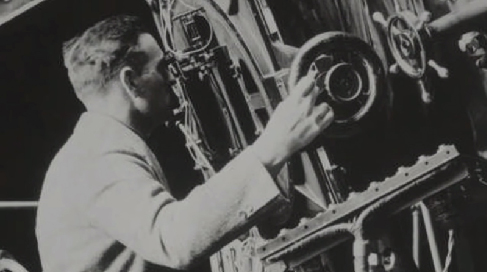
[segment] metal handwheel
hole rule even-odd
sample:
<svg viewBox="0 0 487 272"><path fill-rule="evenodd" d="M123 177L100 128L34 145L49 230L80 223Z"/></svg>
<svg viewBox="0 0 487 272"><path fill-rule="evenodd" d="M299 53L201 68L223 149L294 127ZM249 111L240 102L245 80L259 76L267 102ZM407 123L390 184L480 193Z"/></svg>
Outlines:
<svg viewBox="0 0 487 272"><path fill-rule="evenodd" d="M336 121L322 134L326 137L337 138L349 137L365 129L373 118L371 117L385 104L386 92L384 86L384 71L380 59L371 47L364 41L359 38L344 32L328 32L316 36L303 45L291 65L288 85L291 90L302 77L312 70L317 72L315 84L322 90L317 102L325 101L333 108Z"/></svg>
<svg viewBox="0 0 487 272"><path fill-rule="evenodd" d="M420 24L412 13L408 12L403 12L389 18L387 26L387 38L390 49L393 56L401 70L410 77L418 79L423 76L427 67L427 63L426 54L422 40L418 31L415 26L416 24Z"/></svg>
<svg viewBox="0 0 487 272"><path fill-rule="evenodd" d="M420 91L421 99L424 104L430 104L433 100L433 93L426 87L425 78L427 69L433 69L440 78L448 78L448 70L440 65L433 59L428 59L427 53L425 49L425 41L429 40L431 35L429 28L427 26L431 19L431 13L425 12L418 16L411 12L407 11L399 11L386 20L383 14L376 12L373 15L373 19L385 29L389 48L395 62L389 67L389 71L393 74L397 74L401 71L410 78L416 80Z"/></svg>

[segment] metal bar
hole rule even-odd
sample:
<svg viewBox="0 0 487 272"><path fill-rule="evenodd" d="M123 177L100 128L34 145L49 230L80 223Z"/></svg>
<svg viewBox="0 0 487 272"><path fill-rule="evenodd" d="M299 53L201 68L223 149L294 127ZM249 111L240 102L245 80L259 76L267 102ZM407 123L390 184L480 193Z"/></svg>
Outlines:
<svg viewBox="0 0 487 272"><path fill-rule="evenodd" d="M264 43L264 45L270 58L272 64L272 68L273 72L280 68L276 57L273 50L271 42L271 34L267 25L267 21L266 21L259 4L256 0L248 1L256 23L258 27L261 37L262 36Z"/></svg>
<svg viewBox="0 0 487 272"><path fill-rule="evenodd" d="M323 147L319 147L316 151L317 154L319 159L323 166L324 172L326 179L322 181L327 184L330 191L329 192L333 198L333 202L334 204L339 203L344 201L344 199L340 190L337 183L338 182L333 174L333 168L329 158L328 155Z"/></svg>
<svg viewBox="0 0 487 272"><path fill-rule="evenodd" d="M410 167L401 169L392 177L388 178L383 182L371 184L367 190L348 200L333 207L311 219L303 221L302 225L288 230L283 234L256 249L256 256L265 261L276 261L299 248L305 247L307 242L313 240L320 231L338 222L342 222L348 218L355 216L368 206L400 193L404 197L397 198L394 203L390 203L391 214L409 207L430 196L468 177L469 173L464 163L453 163L460 155L453 146L441 146L435 156L421 157L416 164Z"/></svg>
<svg viewBox="0 0 487 272"><path fill-rule="evenodd" d="M218 69L215 67L211 69L210 76L210 82L214 82L213 86L217 87L216 88L215 92L219 92L219 94L224 100L225 104L223 110L227 110L229 115L226 119L233 138L238 138L234 140L234 148L242 150L241 149L245 148L248 144L244 133L240 123L227 92L226 87L224 83L221 78L221 75Z"/></svg>
<svg viewBox="0 0 487 272"><path fill-rule="evenodd" d="M444 270L443 269L440 257L438 246L435 235L434 228L432 222L430 211L424 203L425 202L419 202L418 205L421 210L421 212L426 232L430 250L435 270L435 272L441 272Z"/></svg>
<svg viewBox="0 0 487 272"><path fill-rule="evenodd" d="M261 121L255 111L260 108L261 105L264 110L267 107L266 102L264 97L261 92L250 94L246 86L242 75L239 75L236 80L240 88L244 94L249 111L255 126L255 135L260 135L263 131L265 126Z"/></svg>
<svg viewBox="0 0 487 272"><path fill-rule="evenodd" d="M421 240L420 233L420 209L416 204L412 209L412 256L415 263L418 269L420 269L420 238Z"/></svg>
<svg viewBox="0 0 487 272"><path fill-rule="evenodd" d="M0 201L0 209L5 209L3 210L10 209L12 210L15 209L33 208L37 208L38 204L38 201Z"/></svg>
<svg viewBox="0 0 487 272"><path fill-rule="evenodd" d="M336 203L334 200L333 196L330 194L332 189L328 186L327 179L326 171L325 166L321 160L318 153L316 149L312 150L306 152L311 160L311 164L318 178L319 184L321 191L321 192L325 199L327 205L328 205Z"/></svg>

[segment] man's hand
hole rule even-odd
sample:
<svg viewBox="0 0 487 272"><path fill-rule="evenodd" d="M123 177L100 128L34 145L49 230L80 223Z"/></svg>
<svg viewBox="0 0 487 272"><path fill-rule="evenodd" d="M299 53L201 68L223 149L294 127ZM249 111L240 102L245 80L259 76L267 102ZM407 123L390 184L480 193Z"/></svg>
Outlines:
<svg viewBox="0 0 487 272"><path fill-rule="evenodd" d="M333 122L334 115L332 110L325 102L315 106L317 96L319 95L320 90L314 86L314 74L309 74L301 79L287 98L278 105L268 123L263 133L256 141L252 147L255 153L270 173L277 173L280 169L285 161L293 154L307 145L327 127Z"/></svg>

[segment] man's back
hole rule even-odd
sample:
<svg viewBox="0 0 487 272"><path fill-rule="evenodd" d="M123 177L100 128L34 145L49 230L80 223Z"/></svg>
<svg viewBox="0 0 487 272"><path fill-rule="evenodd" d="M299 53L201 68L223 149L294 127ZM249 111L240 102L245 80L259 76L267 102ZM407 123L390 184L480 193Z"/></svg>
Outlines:
<svg viewBox="0 0 487 272"><path fill-rule="evenodd" d="M148 148L140 137L128 128L114 120L104 116L90 113L85 113L80 119L71 137L56 156L47 172L40 200L37 221L37 234L43 269L50 272L61 271L145 271L144 267L148 264L139 256L99 228L92 225L92 220L87 213L94 192L99 191L99 186L104 186L103 177L118 171L121 175L130 175L126 169L106 169L100 168L98 163L108 154L123 156L125 160L132 158L139 163L144 164L142 168L156 180L162 178L159 168ZM136 176L141 173L131 173Z"/></svg>

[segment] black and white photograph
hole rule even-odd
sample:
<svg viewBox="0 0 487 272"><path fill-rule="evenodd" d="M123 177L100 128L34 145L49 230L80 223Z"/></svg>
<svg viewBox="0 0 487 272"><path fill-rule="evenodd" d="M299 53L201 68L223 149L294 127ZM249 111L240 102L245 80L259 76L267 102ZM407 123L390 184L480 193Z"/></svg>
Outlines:
<svg viewBox="0 0 487 272"><path fill-rule="evenodd" d="M33 0L0 0L0 272L482 272L487 271L487 0Z"/></svg>

